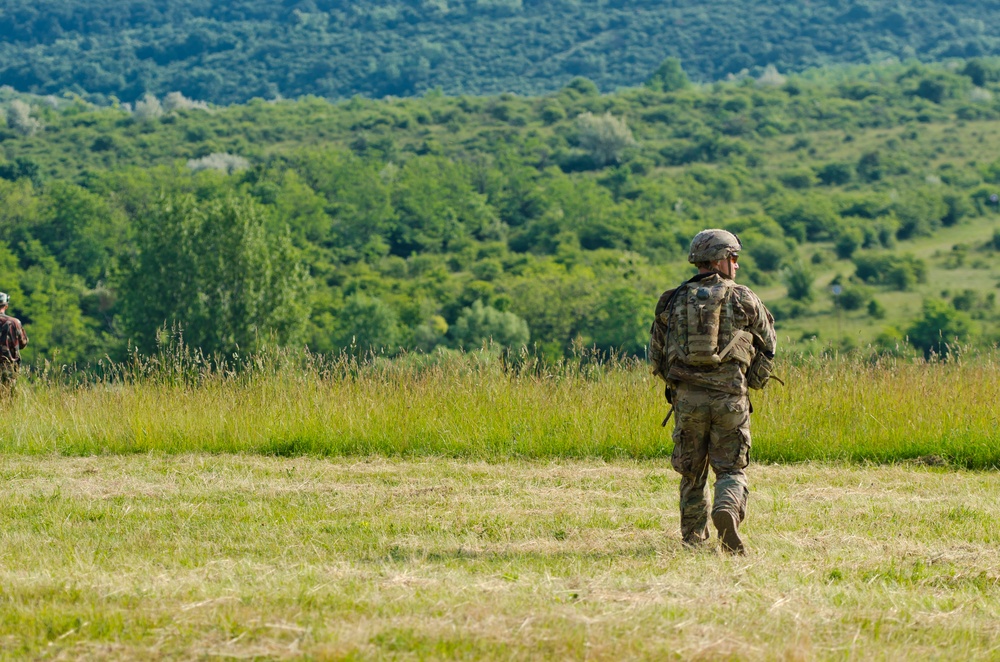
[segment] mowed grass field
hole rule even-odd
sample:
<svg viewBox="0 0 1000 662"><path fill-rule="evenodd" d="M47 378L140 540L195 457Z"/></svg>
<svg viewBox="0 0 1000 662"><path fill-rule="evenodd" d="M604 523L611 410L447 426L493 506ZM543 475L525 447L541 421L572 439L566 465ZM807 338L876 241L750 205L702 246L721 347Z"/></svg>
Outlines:
<svg viewBox="0 0 1000 662"><path fill-rule="evenodd" d="M670 430L659 425L668 408L644 364L584 360L546 367L524 360L514 366L490 354L361 362L272 357L229 371L181 359L118 370L113 378L72 385L73 375L39 375L23 380L0 429L0 657L70 659L252 658L373 659L1000 659L1000 440L997 433L998 355L982 351L945 362L852 358L804 359L779 366L787 384L755 394L747 557L729 557L711 549L692 552L680 546L676 475L669 466Z"/></svg>
<svg viewBox="0 0 1000 662"><path fill-rule="evenodd" d="M84 659L310 658L315 659L997 659L1000 653L1000 479L996 473L911 466L862 466L834 463L754 466L749 517L744 529L751 551L745 558L683 549L677 531L676 478L666 461L535 460L496 463L447 459L336 459L184 454L78 458L5 456L0 459L0 653L7 658Z"/></svg>

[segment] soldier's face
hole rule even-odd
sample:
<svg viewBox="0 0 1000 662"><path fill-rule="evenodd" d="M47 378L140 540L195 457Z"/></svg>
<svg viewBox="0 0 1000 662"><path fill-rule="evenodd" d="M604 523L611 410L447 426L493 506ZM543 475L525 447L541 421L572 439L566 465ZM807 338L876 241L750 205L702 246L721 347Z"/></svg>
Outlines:
<svg viewBox="0 0 1000 662"><path fill-rule="evenodd" d="M735 281L736 273L739 269L738 260L738 256L731 256L725 259L717 261L711 264L715 270L724 276Z"/></svg>

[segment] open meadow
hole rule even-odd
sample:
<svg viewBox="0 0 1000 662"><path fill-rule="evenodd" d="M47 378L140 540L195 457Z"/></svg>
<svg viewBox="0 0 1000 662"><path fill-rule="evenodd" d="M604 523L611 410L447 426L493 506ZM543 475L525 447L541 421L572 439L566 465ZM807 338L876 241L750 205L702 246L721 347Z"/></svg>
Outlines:
<svg viewBox="0 0 1000 662"><path fill-rule="evenodd" d="M279 355L231 369L176 356L113 370L85 385L59 374L39 374L22 384L0 434L0 656L58 659L231 658L397 659L778 659L1000 659L1000 441L997 434L997 355L985 351L931 364L909 358L803 358L780 367L787 388L771 387L756 397L746 558L681 548L669 433L658 425L667 411L657 384L640 363L579 360L549 366L485 354L392 361L321 360Z"/></svg>
<svg viewBox="0 0 1000 662"><path fill-rule="evenodd" d="M4 656L62 659L226 658L403 659L935 659L996 659L1000 653L1000 523L995 506L1000 497L998 474L909 466L876 467L839 464L758 465L752 469L751 513L744 529L752 552L739 558L682 549L677 532L676 477L665 460L574 460L487 462L444 459L328 459L186 454L80 458L4 456L0 537L0 648Z"/></svg>

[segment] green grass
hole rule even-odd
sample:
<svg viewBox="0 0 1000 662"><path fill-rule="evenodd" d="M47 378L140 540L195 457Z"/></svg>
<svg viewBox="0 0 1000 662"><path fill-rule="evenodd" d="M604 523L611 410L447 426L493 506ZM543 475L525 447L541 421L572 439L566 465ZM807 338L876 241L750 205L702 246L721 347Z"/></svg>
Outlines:
<svg viewBox="0 0 1000 662"><path fill-rule="evenodd" d="M1000 652L1000 520L991 505L1000 500L1000 475L912 466L864 467L848 464L755 465L751 470L750 516L743 529L752 552L741 558L684 550L679 542L675 475L666 461L512 461L287 458L153 454L86 458L0 456L0 657L12 658L99 659L309 658L314 659L902 659L996 659Z"/></svg>
<svg viewBox="0 0 1000 662"><path fill-rule="evenodd" d="M514 458L662 458L671 454L670 430L659 426L668 410L660 384L640 362L591 363L586 359L547 367L528 361L518 372L488 353L430 359L418 357L393 362L309 361L302 363L263 362L241 371L161 367L142 376L71 386L47 377L26 383L8 410L0 437L0 453L77 456L142 453L238 453L289 456L439 456L498 461ZM857 357L786 361L777 368L786 383L753 394L753 456L764 463L821 460L896 462L931 456L968 468L1000 467L1000 444L996 404L1000 399L1000 354L980 351L949 362L927 363L904 358L873 361Z"/></svg>

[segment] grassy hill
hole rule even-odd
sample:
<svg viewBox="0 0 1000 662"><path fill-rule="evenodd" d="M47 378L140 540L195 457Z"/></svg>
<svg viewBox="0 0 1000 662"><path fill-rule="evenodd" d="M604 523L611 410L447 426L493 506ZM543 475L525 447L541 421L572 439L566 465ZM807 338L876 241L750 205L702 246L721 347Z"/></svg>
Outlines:
<svg viewBox="0 0 1000 662"><path fill-rule="evenodd" d="M887 351L947 351L946 343L992 344L1000 337L996 299L1000 234L995 196L1000 190L1000 167L993 150L1000 126L992 62L974 59L949 67L898 65L817 71L786 78L773 71L714 85L689 85L679 71L665 71L655 84L604 95L582 77L548 96L450 97L437 93L413 99L327 101L314 98L210 108L176 94L127 107L99 108L75 97L55 101L3 92L9 127L0 133L0 261L7 270L4 284L33 334L30 358L73 362L154 349L172 324L182 325L187 341L210 352L250 351L268 344L307 345L318 352L477 348L486 337L514 348L526 342L552 361L588 346L643 355L651 307L658 293L686 276L686 245L699 229L721 225L739 232L747 244L741 277L761 293L778 318L783 347L813 352L872 346Z"/></svg>
<svg viewBox="0 0 1000 662"><path fill-rule="evenodd" d="M271 3L260 0L181 0L165 3L148 0L41 0L31 3L0 1L0 84L39 94L59 94L68 90L132 102L148 91L161 96L173 90L212 103L239 103L257 97L316 95L331 98L419 94L438 87L448 94L541 94L556 90L576 76L587 76L605 92L642 83L666 57L679 57L695 80L710 81L772 65L785 72L825 65L916 59L925 61L1000 55L1000 38L989 27L1000 18L998 6L985 0L956 3L939 0L839 0L819 3L717 2L630 0L382 0L375 1L307 0Z"/></svg>

